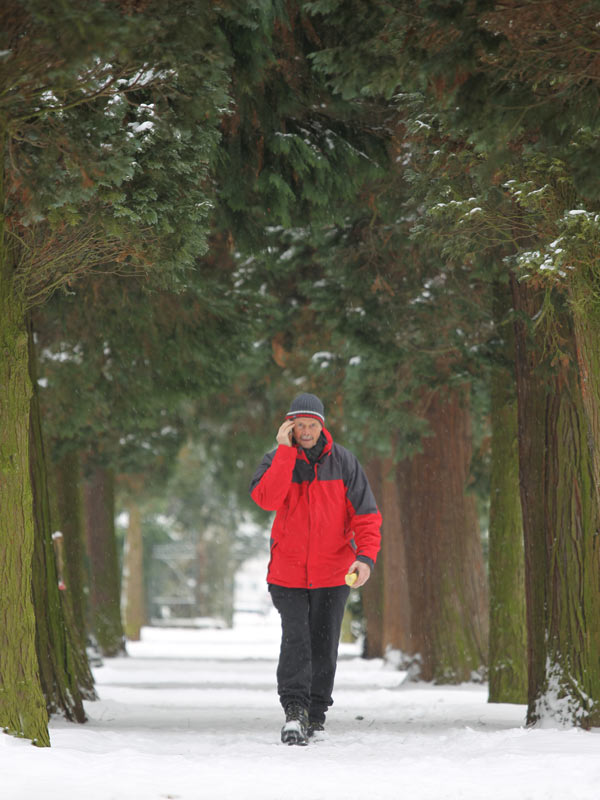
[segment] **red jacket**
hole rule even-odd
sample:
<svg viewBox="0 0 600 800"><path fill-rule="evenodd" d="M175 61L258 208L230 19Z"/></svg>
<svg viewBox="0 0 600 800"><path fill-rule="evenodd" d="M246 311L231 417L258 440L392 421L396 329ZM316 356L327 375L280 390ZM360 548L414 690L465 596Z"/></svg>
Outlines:
<svg viewBox="0 0 600 800"><path fill-rule="evenodd" d="M322 429L327 441L317 464L311 464L302 448L283 445L265 455L253 478L250 489L252 498L263 509L277 512L272 528L270 560L267 581L281 586L297 588L316 588L343 585L346 571L357 558L374 564L380 545L381 516L364 472L355 456L344 448L334 443L328 430Z"/></svg>

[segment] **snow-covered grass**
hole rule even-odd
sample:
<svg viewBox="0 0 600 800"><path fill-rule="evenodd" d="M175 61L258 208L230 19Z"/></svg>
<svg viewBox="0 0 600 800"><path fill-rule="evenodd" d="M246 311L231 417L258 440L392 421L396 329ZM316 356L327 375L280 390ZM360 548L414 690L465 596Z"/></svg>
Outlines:
<svg viewBox="0 0 600 800"><path fill-rule="evenodd" d="M438 687L426 684L402 684L403 673L386 668L382 661L361 661L354 645L342 645L335 694L335 704L328 716L326 735L306 747L288 747L278 742L282 716L274 689L278 639L277 618L242 618L233 630L144 629L142 642L129 644L129 658L109 660L95 672L101 700L87 704L90 722L82 727L55 718L51 725L52 748L38 749L21 740L0 735L0 797L4 800L254 800L493 800L593 800L600 796L600 736L578 730L524 729L524 706L486 704L486 686Z"/></svg>

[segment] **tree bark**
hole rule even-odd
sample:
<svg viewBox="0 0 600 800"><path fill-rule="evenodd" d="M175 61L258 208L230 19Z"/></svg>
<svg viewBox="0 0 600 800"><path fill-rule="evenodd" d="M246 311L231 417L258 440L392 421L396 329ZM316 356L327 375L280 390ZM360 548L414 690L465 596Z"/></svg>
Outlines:
<svg viewBox="0 0 600 800"><path fill-rule="evenodd" d="M84 496L87 541L90 569L90 607L92 627L100 650L103 656L112 657L125 653L124 637L122 627L120 601L120 581L115 530L114 476L111 470L103 467L94 467L85 485Z"/></svg>
<svg viewBox="0 0 600 800"><path fill-rule="evenodd" d="M470 414L467 391L454 389L443 393L439 390L430 397L425 416L431 425L431 436L423 438L421 453L399 464L400 505L403 529L409 532L406 541L412 627L412 649L420 658L420 679L441 683L457 683L469 680L486 663L488 640L487 586L475 500L465 493L471 458Z"/></svg>
<svg viewBox="0 0 600 800"><path fill-rule="evenodd" d="M396 467L393 457L372 460L368 468L368 476L382 515L382 544L375 571L363 590L363 606L367 623L367 641L370 652L368 657L384 657L389 649L401 651L404 662L413 655L409 583L404 536L400 507L400 499ZM376 620L371 619L376 612Z"/></svg>
<svg viewBox="0 0 600 800"><path fill-rule="evenodd" d="M600 587L598 581L600 570L600 512L596 487L594 455L596 444L590 434L582 387L584 378L579 368L573 319L561 298L554 298L553 314L531 333L522 318L535 319L545 298L527 283L512 280L514 306L522 316L516 325L520 458L520 483L524 525L528 639L528 725L549 718L558 723L586 728L600 725ZM548 342L560 343L561 356L549 351ZM598 403L597 397L588 401Z"/></svg>
<svg viewBox="0 0 600 800"><path fill-rule="evenodd" d="M145 609L142 522L141 509L135 500L129 499L127 503L127 508L129 515L129 522L126 537L124 554L122 599L124 618L124 630L126 638L132 641L140 641L141 629L145 622Z"/></svg>
<svg viewBox="0 0 600 800"><path fill-rule="evenodd" d="M501 362L493 366L491 392L492 454L490 490L489 555L490 618L489 661L489 702L527 703L527 635L525 597L523 527L519 489L518 426L516 388L513 368L515 347L512 325L506 324L506 315L510 307L509 293L504 285L497 285L496 290L495 311L496 323L504 340Z"/></svg>
<svg viewBox="0 0 600 800"><path fill-rule="evenodd" d="M73 451L63 456L57 464L53 464L54 478L52 482L56 499L56 526L63 534L64 538L66 583L73 609L74 622L81 641L86 642L88 633L86 621L87 617L87 606L86 591L87 581L85 559L84 522L81 467L79 454Z"/></svg>
<svg viewBox="0 0 600 800"><path fill-rule="evenodd" d="M29 470L29 424L30 402L32 388L28 370L28 340L23 301L15 294L4 246L4 234L0 220L0 420L0 541L0 728L11 734L30 739L36 745L49 747L48 718L41 686L35 643L35 619L32 598L32 559L34 543L34 525L32 509L32 494ZM4 203L0 185L0 200Z"/></svg>
<svg viewBox="0 0 600 800"><path fill-rule="evenodd" d="M33 594L36 622L36 645L42 688L49 714L60 712L68 719L82 722L86 721L80 682L87 691L92 691L93 681L88 665L84 642L80 640L72 622L73 615L68 596L59 590L59 584L64 585L62 577L58 575L54 551L47 474L47 464L42 431L40 405L37 390L36 356L31 330L29 336L29 368L33 389L30 407L30 471L32 487L35 533L33 563Z"/></svg>
<svg viewBox="0 0 600 800"><path fill-rule="evenodd" d="M385 558L385 536L382 536L382 547L378 555L376 566L370 578L361 591L362 609L365 622L365 635L363 651L363 658L383 658L385 654L384 611L384 571L383 566ZM381 496L381 459L373 458L364 467L372 490L379 505Z"/></svg>
<svg viewBox="0 0 600 800"><path fill-rule="evenodd" d="M572 288L570 295L570 304L573 316L579 384L583 403L587 436L594 475L594 483L598 505L600 506L600 332L600 313L597 303L598 290L597 281L592 274L584 274Z"/></svg>
<svg viewBox="0 0 600 800"><path fill-rule="evenodd" d="M386 649L400 650L404 657L412 657L413 651L411 608L405 534L400 505L400 490L397 474L397 468L391 456L381 462L382 473L381 488L382 538L382 548L384 552L383 565L383 578L385 590L384 617L384 636Z"/></svg>

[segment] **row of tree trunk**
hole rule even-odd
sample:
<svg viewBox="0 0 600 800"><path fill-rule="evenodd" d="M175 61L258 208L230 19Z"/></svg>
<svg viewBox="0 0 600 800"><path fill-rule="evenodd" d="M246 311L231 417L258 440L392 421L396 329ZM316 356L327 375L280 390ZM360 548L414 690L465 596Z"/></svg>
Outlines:
<svg viewBox="0 0 600 800"><path fill-rule="evenodd" d="M492 375L491 400L492 453L489 546L489 607L483 556L474 502L467 492L471 454L470 418L467 387L432 393L423 411L432 431L418 456L395 464L393 459L372 461L368 472L380 502L384 521L381 563L363 592L363 603L367 624L366 650L368 656L384 656L390 649L400 651L404 666L425 680L460 682L469 679L487 663L490 701L527 703L527 722L532 725L546 716L564 724L588 727L600 725L600 503L600 358L597 347L600 321L578 312L583 304L554 301L552 314L543 315L548 292L513 278L508 296L506 286L496 287L496 324L503 327L503 349Z"/></svg>
<svg viewBox="0 0 600 800"><path fill-rule="evenodd" d="M95 698L94 684L88 661L88 644L94 635L101 654L110 656L125 650L119 603L120 578L116 547L114 515L114 478L109 469L94 468L83 481L80 455L71 452L60 463L51 465L42 430L42 418L38 396L35 351L31 330L22 330L5 341L0 378L12 391L11 407L18 412L16 418L3 418L3 445L20 457L3 466L0 494L4 522L7 512L16 516L13 529L23 535L3 537L0 558L0 605L3 623L0 629L0 728L13 735L25 737L41 747L49 745L48 716L58 712L70 720L82 722L86 719L83 700ZM26 497L18 493L23 484L32 488ZM24 348L27 354L13 354L10 346ZM20 362L30 366L20 374L16 368ZM21 480L25 470L30 480Z"/></svg>
<svg viewBox="0 0 600 800"><path fill-rule="evenodd" d="M597 657L600 647L600 557L599 358L596 346L600 323L576 313L577 303L536 326L544 300L543 292L513 280L509 299L499 286L498 321L506 320L506 307L516 311L505 340L505 357L494 372L492 391L492 464L489 557L489 599L475 500L466 490L471 462L471 417L467 385L423 394L420 409L431 428L417 456L396 463L393 458L373 460L367 469L385 518L381 563L363 593L367 630L367 656L382 656L391 648L400 652L406 666L422 679L446 683L470 680L488 663L491 701L527 702L530 724L547 715L585 728L600 723L600 668ZM84 721L83 699L95 696L86 654L87 632L93 631L101 653L112 656L123 652L119 571L114 528L114 475L103 467L87 468L82 486L82 460L73 453L49 469L42 434L34 357L11 359L11 347L32 348L31 334L17 331L5 344L0 371L26 414L28 425L6 424L1 435L16 437L11 448L22 460L4 466L0 489L3 508L18 516L22 539L4 539L0 563L3 618L0 647L0 726L10 732L48 745L47 713L61 712L70 719ZM141 542L140 521L132 514L126 573L136 574ZM31 476L32 496L18 497L10 477L26 467ZM562 357L547 363L548 341L561 343ZM20 374L14 366L24 360L30 364L30 374ZM137 612L129 609L134 639Z"/></svg>

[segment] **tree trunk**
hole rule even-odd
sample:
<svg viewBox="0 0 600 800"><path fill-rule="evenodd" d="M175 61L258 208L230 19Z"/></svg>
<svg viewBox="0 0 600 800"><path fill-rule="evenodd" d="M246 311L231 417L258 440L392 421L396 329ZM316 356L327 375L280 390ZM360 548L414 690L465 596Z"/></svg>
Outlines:
<svg viewBox="0 0 600 800"><path fill-rule="evenodd" d="M384 620L384 570L383 566L385 558L384 548L385 544L385 537L382 537L382 548L378 555L376 567L367 583L361 590L362 607L365 624L365 635L363 651L363 658L383 658L385 651ZM381 462L380 458L375 458L366 463L365 470L372 490L379 505L381 496Z"/></svg>
<svg viewBox="0 0 600 800"><path fill-rule="evenodd" d="M92 627L100 650L103 656L112 657L125 653L124 638L121 619L120 598L120 582L115 529L114 475L111 470L101 467L94 467L89 478L85 483L84 496L87 541L90 567L90 607Z"/></svg>
<svg viewBox="0 0 600 800"><path fill-rule="evenodd" d="M137 501L129 499L127 503L127 509L129 513L129 522L125 542L123 572L123 587L122 591L125 635L130 641L140 641L141 626L145 623L145 608L143 554L142 519L141 511Z"/></svg>
<svg viewBox="0 0 600 800"><path fill-rule="evenodd" d="M404 662L413 655L408 572L404 536L400 508L400 501L396 467L393 457L374 460L369 466L368 475L382 515L382 544L375 573L363 590L363 603L370 613L367 617L367 634L370 628L371 605L376 596L378 604L377 638L369 646L377 645L377 653L370 653L369 657L383 657L389 649L401 651Z"/></svg>
<svg viewBox="0 0 600 800"><path fill-rule="evenodd" d="M571 306L573 314L579 383L586 423L587 435L594 474L594 483L598 505L600 506L600 333L600 313L597 302L598 290L597 282L592 274L588 275L584 273L577 284L571 290Z"/></svg>
<svg viewBox="0 0 600 800"><path fill-rule="evenodd" d="M208 585L208 568L207 544L198 532L195 544L195 552L196 554L194 567L195 571L195 603L194 614L199 617L206 617L210 616L209 608Z"/></svg>
<svg viewBox="0 0 600 800"><path fill-rule="evenodd" d="M383 520L382 529L385 544L381 543L385 550L383 565L385 594L384 607L384 633L386 649L400 650L404 656L413 656L413 649L409 581L405 540L405 529L402 523L400 504L400 491L397 478L397 470L393 457L382 460L381 503L381 511Z"/></svg>
<svg viewBox="0 0 600 800"><path fill-rule="evenodd" d="M33 561L33 596L36 620L36 645L42 688L49 714L61 712L67 719L82 722L86 721L79 679L81 673L85 687L91 689L93 682L87 663L87 657L84 645L78 637L72 621L72 613L67 595L60 597L59 582L63 585L62 576L58 575L54 551L47 477L47 464L42 431L40 405L37 390L36 356L31 330L29 340L29 356L30 374L33 390L30 407L30 471L32 487L35 535Z"/></svg>
<svg viewBox="0 0 600 800"><path fill-rule="evenodd" d="M486 579L478 521L474 498L465 494L471 458L470 414L466 390L435 391L425 412L433 434L423 439L423 452L399 464L402 528L411 533L406 542L410 595L413 651L420 656L420 679L440 683L457 683L470 680L486 661L488 641L488 619Z"/></svg>
<svg viewBox="0 0 600 800"><path fill-rule="evenodd" d="M233 568L230 531L224 525L205 525L203 534L206 538L204 542L205 570L205 584L204 589L205 607L207 616L223 620L231 628L233 624Z"/></svg>
<svg viewBox="0 0 600 800"><path fill-rule="evenodd" d="M506 367L514 365L514 334L511 326L506 325L506 313L510 307L507 288L499 284L496 288L496 322L504 339L503 354L505 363L494 365L492 373L491 402L492 444L489 538L490 631L489 650L489 702L527 703L527 630L526 621L523 528L519 490L518 430L516 389L513 371Z"/></svg>
<svg viewBox="0 0 600 800"><path fill-rule="evenodd" d="M53 465L54 478L51 482L56 500L56 526L63 534L64 538L66 583L73 609L74 622L81 641L86 642L88 633L86 624L87 612L86 588L87 582L85 559L84 523L81 468L79 454L73 451L63 456L58 463Z"/></svg>
<svg viewBox="0 0 600 800"><path fill-rule="evenodd" d="M516 323L520 458L520 480L525 540L525 559L528 635L528 724L551 718L555 723L587 727L600 725L600 587L598 581L600 570L600 513L595 483L594 440L590 441L572 318L556 297L552 319L542 319L541 330L535 329L532 338L523 320ZM532 320L537 316L544 298L527 284L512 280L515 309ZM561 358L549 363L554 354L546 351L548 341L560 342Z"/></svg>
<svg viewBox="0 0 600 800"><path fill-rule="evenodd" d="M12 256L7 243L4 212L5 202L4 180L5 128L1 126L0 131L0 301L0 612L0 729L10 734L30 739L37 746L49 746L48 718L41 686L35 644L35 617L31 593L34 534L31 484L29 470L29 424L30 402L32 388L28 368L28 342L24 298L17 293L14 285Z"/></svg>
<svg viewBox="0 0 600 800"><path fill-rule="evenodd" d="M29 470L29 422L31 386L28 370L28 340L23 303L13 289L0 219L0 421L0 564L0 729L14 735L30 739L39 746L49 746L48 718L41 686L35 643L35 619L32 598L32 559L34 543L34 529L31 486ZM4 198L0 187L0 202Z"/></svg>

